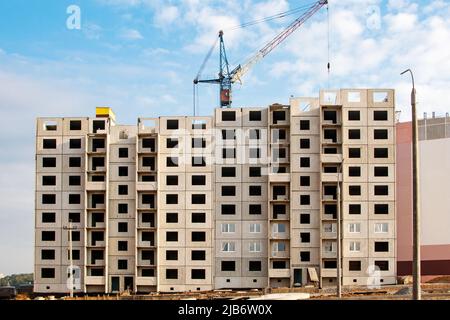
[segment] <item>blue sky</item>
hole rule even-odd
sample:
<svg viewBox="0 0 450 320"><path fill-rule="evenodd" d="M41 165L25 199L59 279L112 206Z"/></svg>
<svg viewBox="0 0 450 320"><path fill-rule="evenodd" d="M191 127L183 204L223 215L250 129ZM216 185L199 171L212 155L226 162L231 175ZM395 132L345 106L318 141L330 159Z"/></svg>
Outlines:
<svg viewBox="0 0 450 320"><path fill-rule="evenodd" d="M91 116L96 106L113 106L120 123L133 124L138 116L183 115L192 113L192 81L218 30L224 29L229 58L233 66L244 61L285 26L293 17L232 31L229 27L292 9L313 1L287 0L172 0L2 0L0 7L0 166L0 273L31 272L33 260L34 154L34 121L37 116ZM410 115L408 106L410 79L399 75L405 68L413 68L416 77L420 113L425 111L443 113L450 110L450 100L447 92L450 87L450 1L368 0L330 0L331 73L329 87L386 87L397 89L397 108L402 111L402 119L407 120ZM317 96L320 88L327 88L327 23L325 10L321 10L290 38L260 63L245 77L243 86L236 86L234 93L235 106L265 106L273 102L287 103L290 96ZM217 104L217 87L200 86L200 115L210 115ZM81 8L81 30L70 30L66 28L67 7L74 4ZM215 51L204 74L217 73L217 55Z"/></svg>

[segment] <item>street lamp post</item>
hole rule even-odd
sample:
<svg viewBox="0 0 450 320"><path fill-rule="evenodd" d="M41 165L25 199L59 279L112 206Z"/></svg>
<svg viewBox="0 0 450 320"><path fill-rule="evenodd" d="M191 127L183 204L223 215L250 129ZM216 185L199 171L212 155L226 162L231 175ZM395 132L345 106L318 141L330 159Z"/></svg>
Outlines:
<svg viewBox="0 0 450 320"><path fill-rule="evenodd" d="M413 300L421 300L421 289L420 285L421 281L421 268L420 245L420 201L419 178L418 139L418 124L416 110L416 93L413 73L409 68L401 73L402 75L408 72L411 74L412 84L411 98L412 116L412 131L413 153Z"/></svg>

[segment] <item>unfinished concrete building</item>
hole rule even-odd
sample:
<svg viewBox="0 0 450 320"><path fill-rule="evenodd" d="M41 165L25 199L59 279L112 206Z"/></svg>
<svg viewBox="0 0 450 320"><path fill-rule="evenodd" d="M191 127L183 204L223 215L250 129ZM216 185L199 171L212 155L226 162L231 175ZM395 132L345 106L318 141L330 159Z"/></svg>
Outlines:
<svg viewBox="0 0 450 320"><path fill-rule="evenodd" d="M395 200L395 149L394 90L352 90L323 90L318 98L291 98L289 105L272 105L267 108L241 108L215 109L214 117L177 117L139 118L136 125L118 125L110 108L98 108L96 118L38 118L36 138L35 291L43 293L67 292L69 272L74 274L76 292L109 293L127 290L135 292L156 292L206 291L223 288L293 287L314 284L322 286L335 285L337 278L337 229L340 212L342 279L344 285L367 285L375 280L382 284L395 283L396 269ZM73 269L70 271L69 231L71 235Z"/></svg>

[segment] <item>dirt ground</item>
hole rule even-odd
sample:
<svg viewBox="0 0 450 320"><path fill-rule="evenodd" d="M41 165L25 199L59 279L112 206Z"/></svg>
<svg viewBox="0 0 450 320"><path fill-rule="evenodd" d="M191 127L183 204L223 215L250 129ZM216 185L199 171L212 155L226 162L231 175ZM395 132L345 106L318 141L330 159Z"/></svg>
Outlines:
<svg viewBox="0 0 450 320"><path fill-rule="evenodd" d="M192 292L172 294L162 294L154 293L146 295L134 295L125 293L120 295L105 295L83 296L73 298L73 300L214 300L218 299L237 300L246 300L260 296L264 294L274 294L305 293L310 294L310 299L315 300L332 300L337 299L336 294L336 288L332 287L321 289L311 287L307 288L281 288L262 290L236 291L237 290L218 290L207 292ZM342 299L347 300L408 300L412 299L411 290L412 284L404 285L391 285L383 286L378 289L372 289L361 287L344 287L342 291ZM422 300L450 300L450 277L441 277L422 284ZM47 297L39 299L61 299L70 300L69 297ZM20 300L26 300L31 298L24 295L20 295L15 299Z"/></svg>

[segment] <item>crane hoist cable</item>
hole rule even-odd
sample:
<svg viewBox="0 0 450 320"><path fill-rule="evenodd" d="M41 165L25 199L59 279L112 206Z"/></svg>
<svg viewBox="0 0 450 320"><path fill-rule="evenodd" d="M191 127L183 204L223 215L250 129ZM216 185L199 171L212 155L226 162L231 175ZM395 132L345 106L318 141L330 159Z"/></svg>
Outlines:
<svg viewBox="0 0 450 320"><path fill-rule="evenodd" d="M251 21L249 21L233 27L222 29L225 31L230 31L239 29L244 28L258 24L270 21L277 19L279 19L296 14L309 8L314 3L311 3L283 12L274 15Z"/></svg>
<svg viewBox="0 0 450 320"><path fill-rule="evenodd" d="M330 74L331 70L330 51L330 20L329 7L328 4L326 9L327 11L327 56L328 60L327 67L327 74L328 80L327 78L328 90L330 87Z"/></svg>

